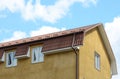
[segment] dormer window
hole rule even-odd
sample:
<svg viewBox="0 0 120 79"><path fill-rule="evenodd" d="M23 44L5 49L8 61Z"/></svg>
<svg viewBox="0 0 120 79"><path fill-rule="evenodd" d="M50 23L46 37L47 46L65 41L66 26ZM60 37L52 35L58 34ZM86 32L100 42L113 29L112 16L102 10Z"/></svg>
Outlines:
<svg viewBox="0 0 120 79"><path fill-rule="evenodd" d="M41 52L42 48L41 46L35 46L37 47L32 47L32 63L34 63L43 62L44 60L44 54Z"/></svg>
<svg viewBox="0 0 120 79"><path fill-rule="evenodd" d="M7 52L6 55L6 67L10 67L18 65L17 64L17 59L13 56L15 56L15 51L10 51L12 52Z"/></svg>

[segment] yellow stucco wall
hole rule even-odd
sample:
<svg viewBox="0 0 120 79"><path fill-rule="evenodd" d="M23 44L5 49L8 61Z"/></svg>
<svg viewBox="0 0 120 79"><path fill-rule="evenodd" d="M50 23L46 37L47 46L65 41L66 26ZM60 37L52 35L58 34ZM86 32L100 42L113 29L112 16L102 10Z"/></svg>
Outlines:
<svg viewBox="0 0 120 79"><path fill-rule="evenodd" d="M110 64L109 59L107 54L103 43L99 33L98 28L96 28L92 30L85 34L84 43L84 45L80 47L79 57L80 57L79 63L80 63L79 67L80 71L79 73L80 79L111 79L111 77ZM100 63L101 65L100 70L97 70L95 67L95 62L94 64L95 58L94 59L95 51L100 55Z"/></svg>
<svg viewBox="0 0 120 79"><path fill-rule="evenodd" d="M31 58L25 59L20 59L19 58L18 63L16 67L12 67L8 68L6 66L6 62L2 63L0 63L0 79L75 79L75 53L74 55L73 51L68 51L70 52L63 52L49 55L45 55L44 62L40 63L38 63L32 64L31 62Z"/></svg>

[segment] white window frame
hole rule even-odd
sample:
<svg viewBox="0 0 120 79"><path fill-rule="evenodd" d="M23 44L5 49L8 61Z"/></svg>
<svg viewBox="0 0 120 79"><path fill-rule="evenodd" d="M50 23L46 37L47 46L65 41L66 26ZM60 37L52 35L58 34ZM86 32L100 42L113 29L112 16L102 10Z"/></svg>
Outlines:
<svg viewBox="0 0 120 79"><path fill-rule="evenodd" d="M17 66L17 59L15 57L15 51L9 51L11 52L7 52L6 55L6 67L10 67ZM9 65L9 63L10 63L10 64Z"/></svg>
<svg viewBox="0 0 120 79"><path fill-rule="evenodd" d="M99 54L95 52L95 68L98 70L100 70L100 65L101 67L100 60L100 55Z"/></svg>
<svg viewBox="0 0 120 79"><path fill-rule="evenodd" d="M32 54L32 63L34 63L43 62L44 60L44 54L41 52L42 48L41 46L36 46L31 48L33 49L31 50Z"/></svg>

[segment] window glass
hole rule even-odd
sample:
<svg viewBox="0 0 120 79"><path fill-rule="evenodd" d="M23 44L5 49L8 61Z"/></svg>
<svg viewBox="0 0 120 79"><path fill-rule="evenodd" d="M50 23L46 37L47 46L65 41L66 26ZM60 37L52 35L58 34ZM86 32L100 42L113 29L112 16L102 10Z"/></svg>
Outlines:
<svg viewBox="0 0 120 79"><path fill-rule="evenodd" d="M36 46L38 47L33 47L32 50L32 63L34 63L43 62L44 60L44 54L41 52L42 48L41 46Z"/></svg>
<svg viewBox="0 0 120 79"><path fill-rule="evenodd" d="M99 70L100 70L100 55L97 53L95 53L95 68Z"/></svg>
<svg viewBox="0 0 120 79"><path fill-rule="evenodd" d="M8 52L6 55L6 66L9 67L16 66L17 64L17 59L13 56L15 56L15 52Z"/></svg>

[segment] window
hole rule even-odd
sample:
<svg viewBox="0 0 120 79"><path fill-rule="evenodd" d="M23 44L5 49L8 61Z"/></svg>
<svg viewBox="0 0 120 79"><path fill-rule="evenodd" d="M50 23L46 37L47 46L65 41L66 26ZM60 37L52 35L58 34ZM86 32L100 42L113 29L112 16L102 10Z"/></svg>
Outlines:
<svg viewBox="0 0 120 79"><path fill-rule="evenodd" d="M17 59L13 56L15 56L15 52L13 51L11 52L7 52L6 57L6 66L9 67L16 66L17 64Z"/></svg>
<svg viewBox="0 0 120 79"><path fill-rule="evenodd" d="M44 60L44 54L41 52L42 48L41 46L35 46L37 47L33 47L32 50L32 63L34 63L43 62Z"/></svg>
<svg viewBox="0 0 120 79"><path fill-rule="evenodd" d="M97 53L95 53L95 68L99 70L100 70L100 55Z"/></svg>

